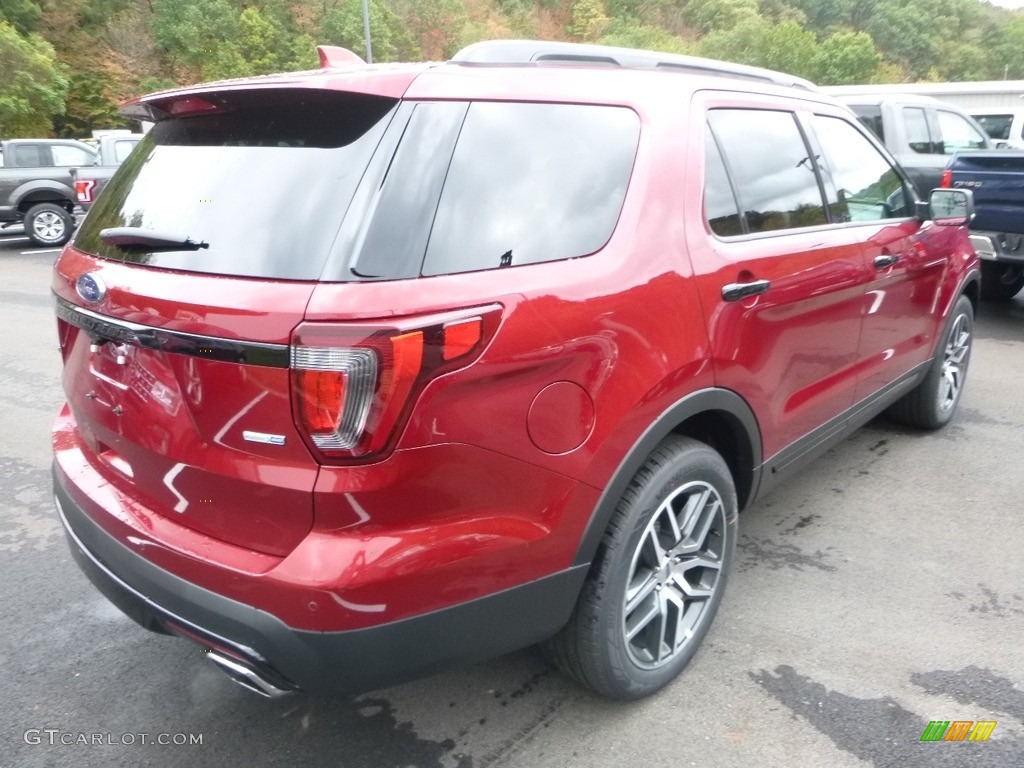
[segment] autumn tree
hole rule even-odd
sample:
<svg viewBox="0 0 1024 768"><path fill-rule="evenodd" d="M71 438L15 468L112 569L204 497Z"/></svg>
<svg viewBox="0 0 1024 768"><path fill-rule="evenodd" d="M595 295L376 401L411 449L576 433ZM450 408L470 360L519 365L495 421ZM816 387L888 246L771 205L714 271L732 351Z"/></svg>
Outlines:
<svg viewBox="0 0 1024 768"><path fill-rule="evenodd" d="M608 24L609 19L605 12L603 3L599 0L575 0L572 6L570 25L566 31L569 37L574 40L588 42L596 41Z"/></svg>

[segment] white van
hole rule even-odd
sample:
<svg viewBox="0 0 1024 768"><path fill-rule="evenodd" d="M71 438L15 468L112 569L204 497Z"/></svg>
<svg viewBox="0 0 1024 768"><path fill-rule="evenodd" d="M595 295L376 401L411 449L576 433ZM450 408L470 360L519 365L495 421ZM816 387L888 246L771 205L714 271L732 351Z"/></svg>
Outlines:
<svg viewBox="0 0 1024 768"><path fill-rule="evenodd" d="M994 108L972 110L971 114L999 147L1008 147L1018 149L1024 149L1024 109L1018 108Z"/></svg>

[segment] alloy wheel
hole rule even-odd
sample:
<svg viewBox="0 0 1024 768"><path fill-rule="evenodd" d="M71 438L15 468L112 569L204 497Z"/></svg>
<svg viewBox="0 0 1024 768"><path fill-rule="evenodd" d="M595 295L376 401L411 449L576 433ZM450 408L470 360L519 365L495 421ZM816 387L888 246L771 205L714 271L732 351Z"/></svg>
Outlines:
<svg viewBox="0 0 1024 768"><path fill-rule="evenodd" d="M632 559L624 602L622 629L628 654L634 663L643 668L656 669L669 663L683 650L709 612L708 607L722 576L725 525L725 506L717 489L705 482L690 482L670 493L651 518L638 543Z"/></svg>

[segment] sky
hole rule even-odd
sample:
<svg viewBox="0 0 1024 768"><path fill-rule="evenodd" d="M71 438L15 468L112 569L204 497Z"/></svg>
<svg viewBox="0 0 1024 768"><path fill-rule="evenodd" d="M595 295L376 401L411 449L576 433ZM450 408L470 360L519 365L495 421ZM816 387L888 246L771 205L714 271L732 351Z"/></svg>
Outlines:
<svg viewBox="0 0 1024 768"><path fill-rule="evenodd" d="M989 0L992 4L1006 8L1024 8L1024 0Z"/></svg>

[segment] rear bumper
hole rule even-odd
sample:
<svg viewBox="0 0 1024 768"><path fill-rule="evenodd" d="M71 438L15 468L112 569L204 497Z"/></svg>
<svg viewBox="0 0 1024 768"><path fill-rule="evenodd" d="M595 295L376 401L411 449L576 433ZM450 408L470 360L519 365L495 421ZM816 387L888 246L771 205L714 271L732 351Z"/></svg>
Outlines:
<svg viewBox="0 0 1024 768"><path fill-rule="evenodd" d="M333 693L355 693L407 681L459 663L478 661L530 645L554 634L568 621L588 567L578 566L517 587L430 613L362 629L333 632L316 632L291 628L271 614L196 585L157 566L122 544L89 518L63 487L60 472L54 471L55 498L75 561L94 585L125 614L152 631L187 636L221 658L228 657L282 692L292 689Z"/></svg>
<svg viewBox="0 0 1024 768"><path fill-rule="evenodd" d="M977 231L971 231L969 240L982 261L996 261L1024 265L1024 235L1019 234Z"/></svg>

